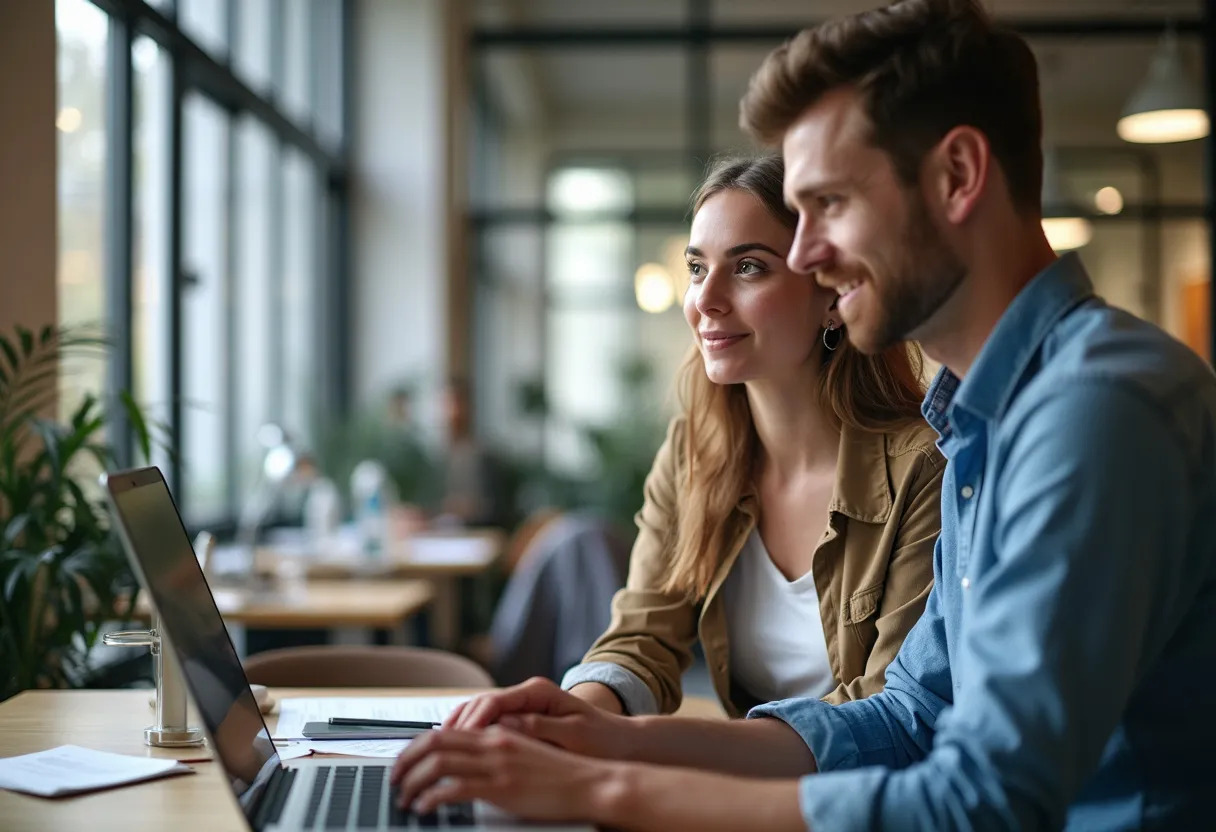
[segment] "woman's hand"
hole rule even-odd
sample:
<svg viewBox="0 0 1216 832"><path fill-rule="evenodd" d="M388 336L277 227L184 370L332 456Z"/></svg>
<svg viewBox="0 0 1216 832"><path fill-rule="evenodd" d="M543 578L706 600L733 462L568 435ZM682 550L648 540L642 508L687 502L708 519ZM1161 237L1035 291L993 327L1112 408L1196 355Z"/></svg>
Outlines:
<svg viewBox="0 0 1216 832"><path fill-rule="evenodd" d="M633 738L638 727L630 718L611 714L561 689L550 680L535 678L514 687L479 696L458 707L445 722L444 730L477 730L496 724L582 755L608 759L628 759L633 747Z"/></svg>
<svg viewBox="0 0 1216 832"><path fill-rule="evenodd" d="M398 757L390 776L390 782L399 789L398 804L424 814L445 803L484 800L524 819L555 821L594 821L602 809L604 791L612 788L612 764L575 756L496 725L482 732L447 728L431 731L412 741Z"/></svg>
<svg viewBox="0 0 1216 832"><path fill-rule="evenodd" d="M517 685L477 696L458 706L444 722L444 729L475 730L488 727L498 722L504 714L536 713L554 716L564 716L587 711L594 707L563 690L550 680L540 677L535 677Z"/></svg>

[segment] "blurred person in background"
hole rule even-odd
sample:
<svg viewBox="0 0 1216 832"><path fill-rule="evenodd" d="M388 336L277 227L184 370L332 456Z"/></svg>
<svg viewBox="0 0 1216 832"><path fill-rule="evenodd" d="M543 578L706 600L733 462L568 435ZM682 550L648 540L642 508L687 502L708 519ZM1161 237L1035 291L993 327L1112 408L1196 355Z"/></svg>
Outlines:
<svg viewBox="0 0 1216 832"><path fill-rule="evenodd" d="M446 427L447 443L443 453L442 490L437 525L478 526L506 526L510 519L506 504L507 496L500 485L499 465L493 454L479 443L473 433L471 392L467 382L460 378L451 378L444 389L442 408Z"/></svg>
<svg viewBox="0 0 1216 832"><path fill-rule="evenodd" d="M778 156L725 160L716 165L694 198L684 312L695 342L678 378L683 412L673 420L646 483L627 583L614 599L612 622L581 663L566 673L562 686L604 710L633 715L675 712L682 699L681 678L700 639L716 692L729 715L738 716L760 703L803 695L838 702L867 697L883 688L885 669L923 609L932 581L932 551L938 532L942 459L934 446L934 434L920 416L920 361L915 348L900 344L876 356L864 356L847 342L830 293L785 264L798 219L782 202L783 164Z"/></svg>

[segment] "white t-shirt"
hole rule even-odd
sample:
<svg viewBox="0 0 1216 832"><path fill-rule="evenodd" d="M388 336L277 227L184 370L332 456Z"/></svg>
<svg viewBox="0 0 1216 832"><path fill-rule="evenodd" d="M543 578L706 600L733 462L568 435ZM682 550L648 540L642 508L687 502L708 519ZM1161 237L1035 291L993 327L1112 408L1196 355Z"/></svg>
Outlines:
<svg viewBox="0 0 1216 832"><path fill-rule="evenodd" d="M772 561L757 531L753 529L723 585L732 677L737 684L761 701L774 701L794 697L820 698L833 690L837 685L831 670L813 575L809 572L790 582Z"/></svg>

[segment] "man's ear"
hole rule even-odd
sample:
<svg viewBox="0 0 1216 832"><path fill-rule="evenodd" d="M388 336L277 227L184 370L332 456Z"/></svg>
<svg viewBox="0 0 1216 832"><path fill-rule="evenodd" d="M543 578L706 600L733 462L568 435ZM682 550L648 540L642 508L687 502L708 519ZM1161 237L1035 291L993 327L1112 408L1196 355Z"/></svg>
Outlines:
<svg viewBox="0 0 1216 832"><path fill-rule="evenodd" d="M947 133L930 152L926 167L929 191L937 203L944 219L954 225L962 224L970 217L987 184L992 160L991 147L985 134L972 126L958 126Z"/></svg>

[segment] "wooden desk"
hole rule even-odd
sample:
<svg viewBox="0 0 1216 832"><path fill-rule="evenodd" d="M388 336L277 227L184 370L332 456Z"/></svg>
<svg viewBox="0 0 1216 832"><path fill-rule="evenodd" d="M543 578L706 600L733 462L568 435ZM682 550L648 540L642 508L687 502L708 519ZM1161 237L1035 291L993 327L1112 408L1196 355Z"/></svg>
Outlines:
<svg viewBox="0 0 1216 832"><path fill-rule="evenodd" d="M365 630L382 629L388 632L392 643L408 643L402 624L434 602L436 595L434 583L424 580L301 580L280 582L267 589L241 589L219 586L213 588L213 597L243 655L244 636L232 626L243 627L283 629L318 628L336 630L341 641L352 629L354 641L361 643L369 639ZM135 617L150 620L149 594L142 592L137 600Z"/></svg>
<svg viewBox="0 0 1216 832"><path fill-rule="evenodd" d="M215 762L194 763L197 773L72 797L51 800L0 790L0 827L7 832L39 832L82 828L95 832L159 832L170 828L183 832L245 832L245 826L220 769ZM29 691L0 704L0 757L29 753L68 743L100 750L159 758L195 760L210 753L205 749L152 749L143 744L142 731L153 719L146 690L113 691ZM304 696L443 696L476 693L470 690L430 689L273 689L275 699ZM680 714L696 716L722 716L716 701L689 699ZM272 733L278 718L270 714L266 719Z"/></svg>
<svg viewBox="0 0 1216 832"><path fill-rule="evenodd" d="M289 629L300 628L359 627L394 629L433 602L435 591L430 581L338 580L307 580L262 592L257 591L216 588L213 593L218 607L226 622L252 627Z"/></svg>
<svg viewBox="0 0 1216 832"><path fill-rule="evenodd" d="M399 542L372 560L358 551L349 540L336 540L330 550L313 551L310 545L267 545L258 547L255 557L255 568L259 573L278 574L286 564L301 568L310 579L388 579L426 579L435 587L431 608L431 639L435 647L452 650L457 648L461 615L458 579L483 574L499 559L506 536L498 529L471 529L448 532L430 532L418 534ZM220 569L228 553L220 548L213 556L213 561Z"/></svg>

